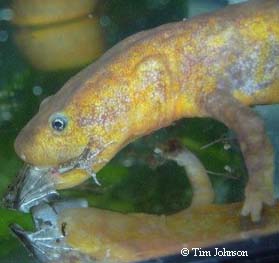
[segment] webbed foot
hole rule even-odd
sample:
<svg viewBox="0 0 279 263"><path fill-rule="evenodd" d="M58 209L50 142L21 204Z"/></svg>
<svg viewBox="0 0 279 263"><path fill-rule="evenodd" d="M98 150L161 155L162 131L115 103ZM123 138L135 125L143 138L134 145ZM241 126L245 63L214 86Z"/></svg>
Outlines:
<svg viewBox="0 0 279 263"><path fill-rule="evenodd" d="M46 169L43 168L41 169L25 164L18 174L17 179L14 185L10 187L3 200L4 205L8 208L19 210L26 213L33 207L43 202L47 202L58 198L58 193L55 188L53 180L52 181L50 170L46 168Z"/></svg>
<svg viewBox="0 0 279 263"><path fill-rule="evenodd" d="M37 231L33 233L26 231L16 224L11 225L11 230L13 231L23 244L32 254L36 258L41 262L45 263L54 262L83 262L85 263L94 262L93 259L68 245L65 240L66 230L65 231L66 225L58 225L58 216L61 211L66 208L87 207L87 201L82 199L78 200L58 202L51 205L47 204L42 204L32 208L32 215Z"/></svg>

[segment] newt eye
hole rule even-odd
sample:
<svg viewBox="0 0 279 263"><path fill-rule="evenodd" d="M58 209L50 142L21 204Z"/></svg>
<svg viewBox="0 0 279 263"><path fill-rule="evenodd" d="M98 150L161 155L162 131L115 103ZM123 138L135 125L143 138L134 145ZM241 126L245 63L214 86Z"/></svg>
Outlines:
<svg viewBox="0 0 279 263"><path fill-rule="evenodd" d="M51 126L55 131L59 132L63 131L66 127L68 122L67 118L63 115L59 113L60 114L56 114L50 117L50 120Z"/></svg>

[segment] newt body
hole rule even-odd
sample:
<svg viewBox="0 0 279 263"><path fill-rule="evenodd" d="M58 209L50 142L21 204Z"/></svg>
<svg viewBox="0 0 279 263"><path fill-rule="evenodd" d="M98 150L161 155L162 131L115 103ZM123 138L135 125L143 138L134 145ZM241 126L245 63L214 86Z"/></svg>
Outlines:
<svg viewBox="0 0 279 263"><path fill-rule="evenodd" d="M190 20L164 25L157 28L136 34L124 40L111 49L100 59L69 80L59 92L42 103L39 113L30 121L17 137L15 147L17 154L26 162L37 167L56 167L54 180L57 188L65 188L77 185L102 168L121 149L130 142L153 131L169 125L174 121L186 117L211 117L223 122L237 133L250 178L246 190L246 199L242 212L243 216L251 213L253 220L259 220L261 208L264 203L272 204L272 177L274 165L273 150L265 133L262 121L248 106L258 104L270 104L279 102L279 0L252 0L247 3L228 7L212 14L200 16Z"/></svg>

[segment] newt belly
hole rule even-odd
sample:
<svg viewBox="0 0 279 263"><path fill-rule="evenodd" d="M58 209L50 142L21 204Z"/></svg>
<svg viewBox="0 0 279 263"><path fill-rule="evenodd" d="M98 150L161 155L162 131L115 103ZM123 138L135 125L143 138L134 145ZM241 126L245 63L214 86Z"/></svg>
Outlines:
<svg viewBox="0 0 279 263"><path fill-rule="evenodd" d="M16 152L25 162L37 167L52 167L56 189L67 188L78 184L97 172L104 166L126 145L137 138L168 125L174 121L186 117L212 117L224 123L237 133L249 175L249 181L246 188L246 197L242 213L244 215L252 214L252 220L259 221L262 204L273 204L272 189L272 179L274 164L272 147L265 133L263 123L257 115L247 106L257 104L270 104L279 102L279 0L253 0L246 3L228 7L220 11L185 21L163 25L157 28L136 34L124 40L111 49L96 62L90 65L68 81L58 93L43 101L39 111L20 133L15 142Z"/></svg>

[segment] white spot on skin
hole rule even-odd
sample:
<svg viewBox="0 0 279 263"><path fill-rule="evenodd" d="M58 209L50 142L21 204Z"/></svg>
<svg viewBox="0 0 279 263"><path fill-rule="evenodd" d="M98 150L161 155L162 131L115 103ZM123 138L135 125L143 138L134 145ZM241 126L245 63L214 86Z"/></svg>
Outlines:
<svg viewBox="0 0 279 263"><path fill-rule="evenodd" d="M251 49L247 52L237 54L237 52L235 53L237 56L237 60L229 66L220 79L218 87L223 89L227 86L235 90L240 90L246 94L251 95L256 92L262 89L267 87L271 84L274 79L279 76L278 68L279 58L279 43L274 41L273 42L271 37L268 46L268 47L266 43L259 43L255 46L251 46ZM261 66L263 70L263 76L259 79L259 71L261 71ZM271 50L266 54L268 48ZM261 59L266 56L265 60Z"/></svg>
<svg viewBox="0 0 279 263"><path fill-rule="evenodd" d="M159 70L153 69L155 70L150 70L148 69L149 67L151 68L156 67L156 62L152 62L155 64L153 65L147 65L147 66L147 70L144 70L142 73L142 84L141 88L144 89L148 87L150 85L158 83L158 80L159 82L161 78L161 74Z"/></svg>
<svg viewBox="0 0 279 263"><path fill-rule="evenodd" d="M103 101L101 105L95 105L94 108L94 112L92 115L81 118L80 117L79 124L82 126L93 126L93 125L102 127L107 131L109 131L111 127L112 127L119 116L121 116L127 112L130 106L130 97L127 96L122 94L123 93L121 87L118 92L117 90L115 93L112 97L108 97Z"/></svg>
<svg viewBox="0 0 279 263"><path fill-rule="evenodd" d="M207 74L217 80L217 85L218 89L229 90L240 90L249 95L267 87L277 78L279 78L278 63L279 65L279 43L277 38L270 34L269 38L264 41L260 41L251 42L251 40L242 36L236 28L228 27L225 31L220 33L221 35L213 35L207 38L206 42L200 40L199 54L191 54L187 49L184 51L185 57L182 62L182 71L187 77L191 71L191 64L202 64L208 69ZM219 42L217 37L220 36L223 41ZM200 37L195 35L196 40ZM196 86L200 87L195 82Z"/></svg>
<svg viewBox="0 0 279 263"><path fill-rule="evenodd" d="M262 85L267 85L264 83L260 84L256 82L256 76L258 68L258 66L260 62L260 52L261 48L259 46L255 46L250 54L248 54L245 56L239 57L238 61L229 69L228 78L230 82L230 86L234 89L239 89L243 91L247 94L251 94L257 90L261 88Z"/></svg>
<svg viewBox="0 0 279 263"><path fill-rule="evenodd" d="M141 97L141 95L140 91L146 89L151 88L150 93L150 98L155 104L156 102L163 103L165 100L165 96L164 77L164 73L165 75L164 69L162 66L162 64L155 59L151 59L147 61L146 61L141 65L140 66L138 71L140 76L141 82L139 86L139 93Z"/></svg>
<svg viewBox="0 0 279 263"><path fill-rule="evenodd" d="M26 156L23 154L21 154L20 157L24 162L26 160ZM35 168L36 168L36 167L35 166Z"/></svg>

